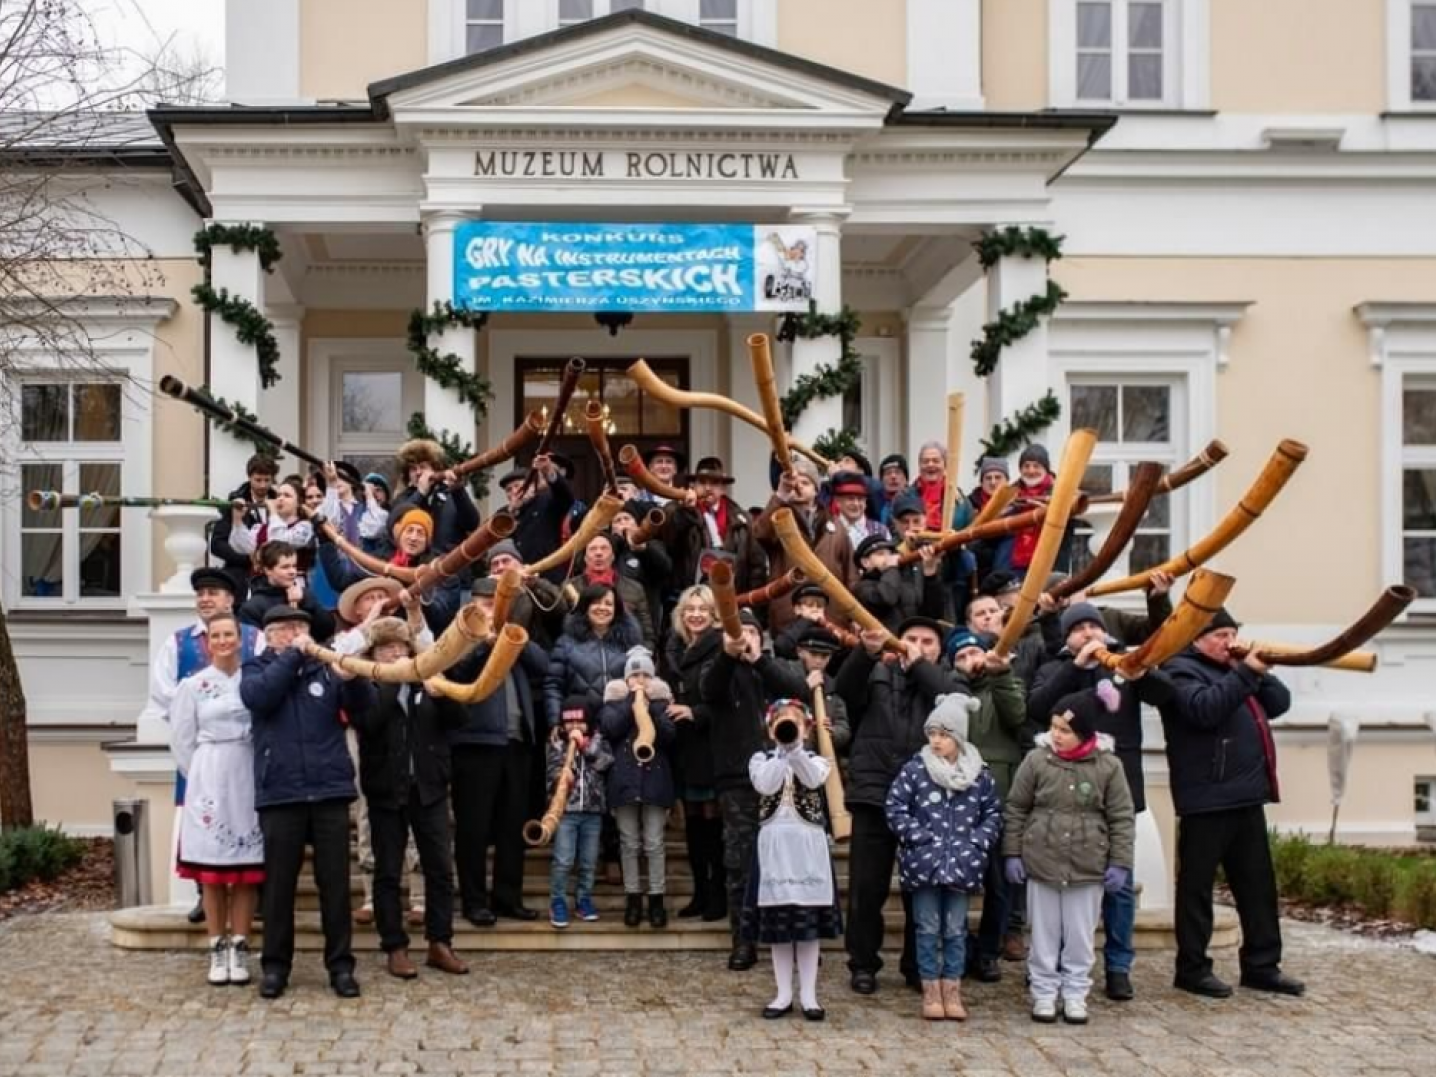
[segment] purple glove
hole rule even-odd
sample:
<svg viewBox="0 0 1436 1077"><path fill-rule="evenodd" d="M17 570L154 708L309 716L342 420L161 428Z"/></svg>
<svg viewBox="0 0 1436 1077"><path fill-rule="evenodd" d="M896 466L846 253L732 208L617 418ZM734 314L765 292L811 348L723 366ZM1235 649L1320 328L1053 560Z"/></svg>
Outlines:
<svg viewBox="0 0 1436 1077"><path fill-rule="evenodd" d="M1117 866L1109 866L1104 873L1103 884L1104 891L1108 894L1115 894L1126 888L1130 879L1130 870Z"/></svg>
<svg viewBox="0 0 1436 1077"><path fill-rule="evenodd" d="M1015 886L1027 883L1027 875L1024 864L1020 857L1008 857L1005 862L1004 874L1008 883Z"/></svg>

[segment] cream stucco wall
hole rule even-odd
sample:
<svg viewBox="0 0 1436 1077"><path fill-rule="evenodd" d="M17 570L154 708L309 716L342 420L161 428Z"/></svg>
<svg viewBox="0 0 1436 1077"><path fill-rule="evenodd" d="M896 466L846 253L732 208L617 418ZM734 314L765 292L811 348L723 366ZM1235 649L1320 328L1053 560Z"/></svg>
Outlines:
<svg viewBox="0 0 1436 1077"><path fill-rule="evenodd" d="M1363 732L1353 752L1347 787L1339 818L1339 831L1347 831L1347 840L1387 844L1414 820L1414 782L1417 776L1436 776L1436 741L1424 733L1397 735ZM1299 830L1325 838L1330 821L1331 805L1325 738L1321 733L1305 733L1299 736L1281 734L1278 721L1278 753L1282 803L1268 807L1268 822L1284 830Z"/></svg>
<svg viewBox="0 0 1436 1077"><path fill-rule="evenodd" d="M1224 111L1314 113L1337 112L1380 112L1385 106L1385 0L1211 0L1212 108Z"/></svg>
<svg viewBox="0 0 1436 1077"><path fill-rule="evenodd" d="M982 74L984 98L988 109L995 111L1040 109L1048 105L1047 39L1048 31L1047 0L984 0L982 7Z"/></svg>
<svg viewBox="0 0 1436 1077"><path fill-rule="evenodd" d="M1389 581L1381 579L1379 519L1380 373L1369 363L1366 334L1352 308L1364 300L1429 300L1429 282L1436 278L1436 260L1167 259L1067 258L1054 266L1054 274L1075 299L1135 301L1253 301L1232 336L1229 367L1217 372L1217 432L1233 454L1215 473L1218 516L1234 507L1280 438L1294 438L1310 446L1309 458L1260 521L1214 563L1240 580L1235 598L1243 618L1271 623L1349 623Z"/></svg>
<svg viewBox="0 0 1436 1077"><path fill-rule="evenodd" d="M304 97L320 100L364 100L369 82L427 67L427 0L301 0L300 27L300 92Z"/></svg>
<svg viewBox="0 0 1436 1077"><path fill-rule="evenodd" d="M908 85L906 48L907 0L782 0L778 5L778 49L894 86Z"/></svg>
<svg viewBox="0 0 1436 1077"><path fill-rule="evenodd" d="M99 741L75 742L37 741L32 737L29 747L32 795L35 819L53 826L62 825L73 830L102 829L111 826L112 800L136 795L134 783L112 771ZM109 734L110 739L123 739L123 731Z"/></svg>

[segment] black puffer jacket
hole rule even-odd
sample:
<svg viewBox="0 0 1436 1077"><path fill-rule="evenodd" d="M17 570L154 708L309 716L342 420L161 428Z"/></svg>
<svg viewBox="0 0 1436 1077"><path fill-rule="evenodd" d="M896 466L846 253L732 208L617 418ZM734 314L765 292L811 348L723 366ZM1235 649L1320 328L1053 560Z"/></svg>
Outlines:
<svg viewBox="0 0 1436 1077"><path fill-rule="evenodd" d="M764 720L769 702L780 697L802 698L806 689L805 679L793 673L790 667L765 654L755 662L749 663L729 656L720 646L716 656L701 675L701 697L709 709L715 787L719 790L752 789L748 765L753 755L770 747Z"/></svg>
<svg viewBox="0 0 1436 1077"><path fill-rule="evenodd" d="M846 704L852 735L847 801L884 809L890 785L907 761L928 741L922 729L938 695L958 691L968 691L967 682L960 674L921 659L905 672L895 663L881 663L861 648L850 654L836 680L836 691Z"/></svg>
<svg viewBox="0 0 1436 1077"><path fill-rule="evenodd" d="M679 784L682 789L712 790L714 786L714 770L711 734L711 710L701 697L701 679L705 670L721 652L722 630L714 627L697 637L691 645L685 645L677 635L670 636L666 654L666 666L672 677L675 702L686 705L693 710L692 721L675 721L676 735L675 760Z"/></svg>
<svg viewBox="0 0 1436 1077"><path fill-rule="evenodd" d="M263 577L259 577L253 585L248 600L238 609L237 616L240 622L262 628L265 614L273 607L288 604L286 592ZM300 600L299 607L310 616L308 633L314 640L322 642L329 640L335 634L336 626L334 614L321 606L312 591L305 589Z"/></svg>
<svg viewBox="0 0 1436 1077"><path fill-rule="evenodd" d="M1173 697L1162 712L1173 803L1179 816L1262 805L1279 799L1270 779L1276 768L1275 746L1266 723L1290 710L1291 696L1287 686L1270 674L1260 675L1243 664L1232 668L1212 661L1190 647L1163 667L1172 681Z"/></svg>
<svg viewBox="0 0 1436 1077"><path fill-rule="evenodd" d="M595 710L601 705L605 687L610 680L622 677L628 650L642 642L639 626L627 613L601 638L597 637L585 617L571 612L565 619L563 632L554 647L544 685L545 708L550 728L560 725L562 704L565 698L572 695L584 695Z"/></svg>
<svg viewBox="0 0 1436 1077"><path fill-rule="evenodd" d="M613 755L613 763L607 774L607 804L610 809L632 804L671 807L675 799L675 784L672 759L675 736L674 724L666 712L673 695L666 682L655 678L650 680L648 689L649 711L654 727L654 755L648 763L639 763L633 747L637 734L632 695L622 679L611 681L605 688L605 702L599 713L600 727Z"/></svg>
<svg viewBox="0 0 1436 1077"><path fill-rule="evenodd" d="M420 802L427 807L447 796L451 771L449 745L446 732L464 721L464 707L455 701L430 696L421 685L380 684L376 706L348 716L359 737L361 789L371 804L396 810L408 805L411 787L417 787ZM407 709L400 703L401 687L411 693Z"/></svg>

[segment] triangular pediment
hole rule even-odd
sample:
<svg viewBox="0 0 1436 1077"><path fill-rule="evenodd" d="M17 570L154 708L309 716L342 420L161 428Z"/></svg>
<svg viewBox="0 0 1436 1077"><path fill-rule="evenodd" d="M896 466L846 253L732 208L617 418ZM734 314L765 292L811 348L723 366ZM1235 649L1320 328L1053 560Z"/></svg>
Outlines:
<svg viewBox="0 0 1436 1077"><path fill-rule="evenodd" d="M605 113L621 114L632 123L673 122L675 112L699 123L706 116L716 123L739 112L750 118L862 127L878 126L909 98L903 91L795 57L644 12L624 12L374 84L369 93L377 108L401 123L502 123L509 117L565 119Z"/></svg>

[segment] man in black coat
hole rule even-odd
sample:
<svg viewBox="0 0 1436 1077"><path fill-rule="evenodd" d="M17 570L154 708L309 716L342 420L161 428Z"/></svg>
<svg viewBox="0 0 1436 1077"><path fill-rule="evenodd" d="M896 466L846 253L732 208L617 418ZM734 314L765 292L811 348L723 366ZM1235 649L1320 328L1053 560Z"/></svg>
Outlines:
<svg viewBox="0 0 1436 1077"><path fill-rule="evenodd" d="M967 681L958 673L940 668L942 625L928 618L914 617L900 625L898 634L907 653L892 665L881 661L885 632L862 632L863 647L848 655L836 680L836 693L845 702L852 731L847 806L852 816L846 944L852 989L861 995L876 992L884 933L883 910L890 892L898 841L886 823L885 806L889 787L902 767L927 742L923 727L939 694L967 690ZM910 985L918 982L910 897L904 894L904 943L899 967Z"/></svg>
<svg viewBox="0 0 1436 1077"><path fill-rule="evenodd" d="M359 739L360 784L367 801L374 862L373 894L375 918L389 974L402 979L414 979L419 973L409 954L409 940L400 903L400 879L408 836L412 831L425 881L425 935L428 945L426 965L455 975L469 972L453 951L453 885L448 802L450 755L446 731L464 722L464 710L458 702L430 695L420 684L381 684L376 707L348 715ZM367 638L373 660L384 664L408 657L414 652L409 625L399 618L385 617L368 625Z"/></svg>
<svg viewBox="0 0 1436 1077"><path fill-rule="evenodd" d="M1178 820L1176 898L1176 987L1201 995L1225 999L1233 990L1214 975L1207 951L1213 927L1212 888L1220 866L1236 901L1242 932L1240 984L1247 988L1301 996L1305 985L1280 971L1282 949L1275 878L1263 805L1280 801L1275 746L1268 721L1290 710L1291 693L1254 654L1239 661L1230 654L1239 626L1226 610L1220 610L1192 646L1165 665L1176 695L1162 711L1172 795Z"/></svg>
<svg viewBox="0 0 1436 1077"><path fill-rule="evenodd" d="M403 485L389 507L389 521L392 527L408 510L418 508L427 513L434 523L429 545L433 555L441 555L451 550L480 525L480 515L463 480L448 469L444 450L437 442L427 439L415 439L402 444L396 456Z"/></svg>
<svg viewBox="0 0 1436 1077"><path fill-rule="evenodd" d="M574 501L573 490L549 455L534 457L530 468L539 472L532 484L528 482L530 469L518 468L503 476L498 482L508 501L508 509L517 522L511 539L520 552L521 560L526 564L538 561L555 551L561 543L561 532L565 518ZM561 566L546 575L560 583L565 576L565 566Z"/></svg>
<svg viewBox="0 0 1436 1077"><path fill-rule="evenodd" d="M806 677L762 651L762 631L751 609L741 611L742 635L738 641L724 637L721 651L701 674L700 695L709 715L715 785L723 818L724 864L729 897L728 906L733 945L728 967L738 972L752 967L757 961L756 947L739 939L739 923L758 831L758 795L749 777L749 762L755 752L766 749L768 738L764 719L769 701L778 698L799 698L805 696Z"/></svg>

